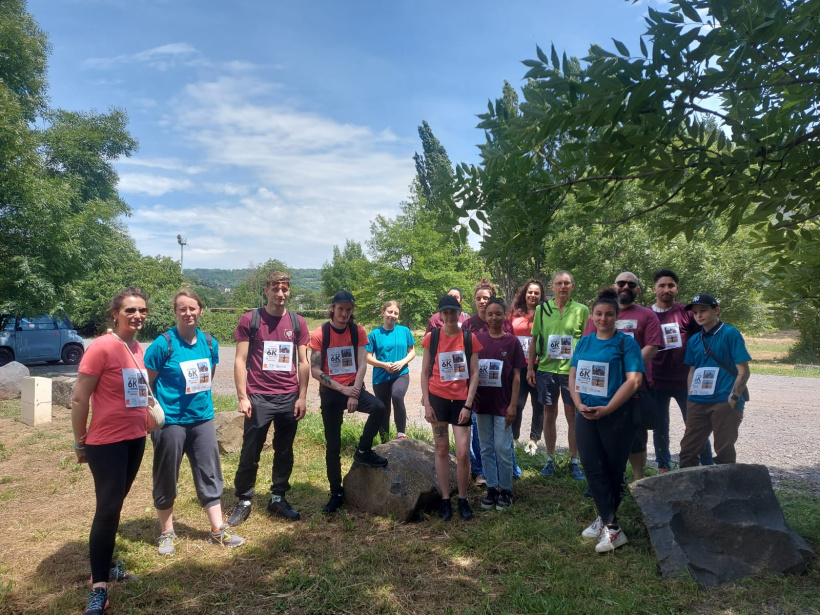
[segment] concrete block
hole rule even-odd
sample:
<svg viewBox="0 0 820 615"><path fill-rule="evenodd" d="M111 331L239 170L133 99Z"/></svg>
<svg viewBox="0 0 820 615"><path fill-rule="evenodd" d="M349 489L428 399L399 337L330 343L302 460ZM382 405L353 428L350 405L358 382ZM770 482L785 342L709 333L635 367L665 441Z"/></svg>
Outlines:
<svg viewBox="0 0 820 615"><path fill-rule="evenodd" d="M31 426L37 426L51 422L52 412L52 384L50 378L36 377L27 377L22 379L21 388L21 422Z"/></svg>

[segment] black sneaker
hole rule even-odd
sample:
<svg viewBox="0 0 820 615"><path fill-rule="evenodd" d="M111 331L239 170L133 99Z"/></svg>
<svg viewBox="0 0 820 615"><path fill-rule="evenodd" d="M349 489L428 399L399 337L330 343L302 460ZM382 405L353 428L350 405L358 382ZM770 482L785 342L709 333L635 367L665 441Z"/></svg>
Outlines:
<svg viewBox="0 0 820 615"><path fill-rule="evenodd" d="M498 497L498 491L496 487L492 487L487 490L486 496L482 500L480 505L482 509L486 510L490 510L495 507Z"/></svg>
<svg viewBox="0 0 820 615"><path fill-rule="evenodd" d="M459 514L463 520L468 520L472 519L474 515L467 499L468 498L459 498L458 503Z"/></svg>
<svg viewBox="0 0 820 615"><path fill-rule="evenodd" d="M283 496L272 496L272 497L267 506L267 512L272 515L280 517L284 519L296 521L300 519L300 513L291 507L291 506ZM274 497L279 497L279 500L274 500Z"/></svg>
<svg viewBox="0 0 820 615"><path fill-rule="evenodd" d="M387 459L378 455L371 449L364 451L358 449L354 455L354 461L363 465L374 467L385 467L389 464Z"/></svg>
<svg viewBox="0 0 820 615"><path fill-rule="evenodd" d="M450 498L445 499L443 498L440 505L440 518L448 522L452 517L452 507Z"/></svg>
<svg viewBox="0 0 820 615"><path fill-rule="evenodd" d="M89 597L87 606L82 615L103 615L108 608L109 604L107 588L100 587L94 588Z"/></svg>
<svg viewBox="0 0 820 615"><path fill-rule="evenodd" d="M497 511L503 511L508 510L511 506L513 502L513 495L511 491L507 490L502 490L497 500L496 507Z"/></svg>
<svg viewBox="0 0 820 615"><path fill-rule="evenodd" d="M327 504L323 507L322 512L324 514L331 514L335 512L343 505L344 501L344 495L343 491L340 491L336 493L331 493L330 498Z"/></svg>
<svg viewBox="0 0 820 615"><path fill-rule="evenodd" d="M227 524L232 527L238 526L248 518L251 512L252 506L251 502L248 500L239 500L235 506L228 519Z"/></svg>

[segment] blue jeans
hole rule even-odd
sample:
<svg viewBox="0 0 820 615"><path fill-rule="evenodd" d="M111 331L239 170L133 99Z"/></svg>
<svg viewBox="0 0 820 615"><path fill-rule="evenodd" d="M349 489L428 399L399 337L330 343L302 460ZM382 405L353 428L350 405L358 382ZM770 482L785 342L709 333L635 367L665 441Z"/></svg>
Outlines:
<svg viewBox="0 0 820 615"><path fill-rule="evenodd" d="M671 458L669 436L669 430L670 418L669 413L671 401L673 397L680 408L685 424L686 418L687 394L686 390L656 390L656 405L658 413L658 428L653 431L653 439L655 450L655 456L658 468L671 469ZM713 465L711 442L707 440L706 444L699 457L700 465Z"/></svg>
<svg viewBox="0 0 820 615"><path fill-rule="evenodd" d="M470 464L471 468L471 472L475 475L483 475L482 461L481 448L476 420L476 413L473 411L471 422Z"/></svg>
<svg viewBox="0 0 820 615"><path fill-rule="evenodd" d="M513 473L512 442L512 427L507 427L505 417L485 414L474 415L476 418L481 446L481 451L484 462L483 469L488 488L496 487L505 490L512 490Z"/></svg>

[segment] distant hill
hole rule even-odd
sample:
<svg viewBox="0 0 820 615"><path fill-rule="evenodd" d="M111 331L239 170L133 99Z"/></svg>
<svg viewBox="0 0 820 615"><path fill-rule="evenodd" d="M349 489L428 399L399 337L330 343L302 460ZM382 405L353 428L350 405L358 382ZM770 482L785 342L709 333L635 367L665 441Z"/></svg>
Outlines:
<svg viewBox="0 0 820 615"><path fill-rule="evenodd" d="M205 286L216 288L220 286L228 288L236 288L248 277L253 269L212 269L194 268L196 269L184 269L183 274L191 280L198 279ZM321 269L299 269L291 268L291 272L293 285L303 289L321 291Z"/></svg>

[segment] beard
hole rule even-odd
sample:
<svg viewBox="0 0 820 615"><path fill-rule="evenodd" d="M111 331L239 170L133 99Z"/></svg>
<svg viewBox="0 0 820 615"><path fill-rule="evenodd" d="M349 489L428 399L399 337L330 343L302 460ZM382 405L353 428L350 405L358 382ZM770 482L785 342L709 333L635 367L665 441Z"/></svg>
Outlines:
<svg viewBox="0 0 820 615"><path fill-rule="evenodd" d="M618 291L618 300L620 304L625 305L633 304L636 297L636 292L628 287L624 287Z"/></svg>

